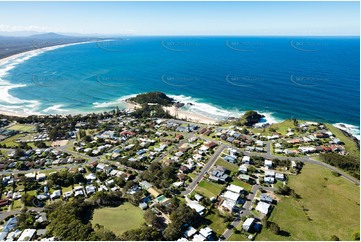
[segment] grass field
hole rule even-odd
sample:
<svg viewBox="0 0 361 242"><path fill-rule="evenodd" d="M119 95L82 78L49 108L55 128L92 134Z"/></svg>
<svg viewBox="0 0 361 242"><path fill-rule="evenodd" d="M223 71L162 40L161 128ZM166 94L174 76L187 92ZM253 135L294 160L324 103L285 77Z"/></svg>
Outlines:
<svg viewBox="0 0 361 242"><path fill-rule="evenodd" d="M35 126L34 125L22 124L17 124L15 125L14 125L8 128L9 130L13 130L27 132L34 130L35 130Z"/></svg>
<svg viewBox="0 0 361 242"><path fill-rule="evenodd" d="M5 144L8 146L6 147L14 146L18 146L18 143L14 142L19 138L20 138L24 136L24 134L17 134L4 140L0 142L0 144Z"/></svg>
<svg viewBox="0 0 361 242"><path fill-rule="evenodd" d="M196 189L194 190L208 197L209 198L218 196L221 191L223 188L224 187L220 184L204 180L202 180L198 185Z"/></svg>
<svg viewBox="0 0 361 242"><path fill-rule="evenodd" d="M223 218L219 216L218 212L215 212L211 211L205 218L212 222L209 226L210 226L213 231L219 235L222 235L224 232L226 228L226 223L225 223Z"/></svg>
<svg viewBox="0 0 361 242"><path fill-rule="evenodd" d="M98 224L102 225L106 228L114 232L115 234L120 235L124 232L128 230L138 228L141 224L145 222L143 218L143 212L140 208L133 205L129 203L124 203L123 205L114 208L110 207L98 209L94 211L92 222L93 225Z"/></svg>
<svg viewBox="0 0 361 242"><path fill-rule="evenodd" d="M339 139L343 142L345 143L345 149L352 155L359 158L360 156L360 151L354 141L348 137L344 135L342 131L330 124L326 124L326 127Z"/></svg>
<svg viewBox="0 0 361 242"><path fill-rule="evenodd" d="M259 240L329 240L332 235L336 235L341 240L352 240L352 234L360 230L360 209L359 205L360 201L360 188L341 177L335 177L329 170L322 167L311 164L306 164L299 175L290 178L289 185L295 192L301 196L299 202L292 198L284 197L279 201L271 215L269 220L278 223L285 236L275 235L265 228L256 239Z"/></svg>

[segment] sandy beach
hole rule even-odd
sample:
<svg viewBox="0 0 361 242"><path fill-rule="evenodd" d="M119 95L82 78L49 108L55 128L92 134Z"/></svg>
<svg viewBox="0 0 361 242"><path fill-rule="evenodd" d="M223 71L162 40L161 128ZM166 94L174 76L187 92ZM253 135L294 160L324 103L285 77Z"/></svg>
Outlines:
<svg viewBox="0 0 361 242"><path fill-rule="evenodd" d="M176 106L171 106L173 107L164 107L164 109L168 111L172 116L174 116L179 119L184 119L188 121L196 122L206 124L217 124L217 121L214 119L207 117L194 113L188 112L175 107Z"/></svg>
<svg viewBox="0 0 361 242"><path fill-rule="evenodd" d="M197 114L190 112L185 111L175 107L176 106L171 106L173 107L163 107L164 110L167 111L173 116L179 119L183 119L189 121L206 124L217 124L217 121L214 119ZM142 106L134 102L132 102L128 100L123 101L126 107L126 111L133 111L136 109L141 107Z"/></svg>

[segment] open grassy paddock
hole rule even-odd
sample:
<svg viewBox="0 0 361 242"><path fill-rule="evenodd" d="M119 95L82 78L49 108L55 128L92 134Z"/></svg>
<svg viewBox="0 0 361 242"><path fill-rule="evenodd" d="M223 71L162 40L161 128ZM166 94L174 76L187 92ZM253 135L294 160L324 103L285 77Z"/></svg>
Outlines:
<svg viewBox="0 0 361 242"><path fill-rule="evenodd" d="M16 124L12 126L7 129L12 130L27 132L34 130L35 130L35 126L34 125L24 124Z"/></svg>
<svg viewBox="0 0 361 242"><path fill-rule="evenodd" d="M196 191L208 197L208 198L213 197L217 197L222 190L223 189L223 185L208 181L204 180L202 180L198 185L195 190Z"/></svg>
<svg viewBox="0 0 361 242"><path fill-rule="evenodd" d="M106 228L114 232L115 234L120 235L127 230L134 229L138 228L141 224L145 222L143 218L143 212L140 208L133 205L129 203L124 203L123 205L116 207L107 207L94 210L93 218L91 222L93 225L98 224L102 225Z"/></svg>
<svg viewBox="0 0 361 242"><path fill-rule="evenodd" d="M275 235L267 229L263 229L260 235L257 236L256 240L329 240L332 235L336 235L341 240L353 240L352 235L360 229L360 192L359 187L341 177L336 177L332 175L330 170L313 164L305 164L300 175L290 177L289 185L296 193L300 195L301 199L297 200L290 197L282 197L276 206L268 221L273 221L279 224L283 235Z"/></svg>

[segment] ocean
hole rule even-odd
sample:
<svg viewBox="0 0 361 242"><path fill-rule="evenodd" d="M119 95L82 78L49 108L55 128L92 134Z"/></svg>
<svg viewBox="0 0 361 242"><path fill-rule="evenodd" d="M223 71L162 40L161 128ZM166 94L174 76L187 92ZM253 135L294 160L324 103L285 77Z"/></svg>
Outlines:
<svg viewBox="0 0 361 242"><path fill-rule="evenodd" d="M117 106L124 107L122 100L135 94L152 91L161 91L180 101L194 105L185 105L184 109L218 119L240 116L245 110L256 110L266 115L267 122L277 122L291 118L332 123L337 126L343 125L353 134L359 137L360 115L360 37L210 37L128 37L120 40L98 41L59 48L54 47L47 51L40 50L24 54L15 59L0 65L0 109L31 114L59 114L93 112L110 110Z"/></svg>

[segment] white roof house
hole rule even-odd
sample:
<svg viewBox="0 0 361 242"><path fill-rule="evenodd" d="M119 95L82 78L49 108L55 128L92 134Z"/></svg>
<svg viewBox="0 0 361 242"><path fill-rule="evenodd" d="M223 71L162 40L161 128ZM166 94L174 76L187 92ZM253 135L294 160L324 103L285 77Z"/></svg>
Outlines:
<svg viewBox="0 0 361 242"><path fill-rule="evenodd" d="M271 167L272 167L272 160L265 160L264 162L264 166Z"/></svg>
<svg viewBox="0 0 361 242"><path fill-rule="evenodd" d="M200 229L199 233L204 237L206 238L211 235L212 235L213 231L210 227L206 227L201 229Z"/></svg>
<svg viewBox="0 0 361 242"><path fill-rule="evenodd" d="M225 199L221 205L223 207L229 210L230 211L232 211L236 205L237 204L235 200Z"/></svg>
<svg viewBox="0 0 361 242"><path fill-rule="evenodd" d="M231 184L225 188L229 191L231 191L235 193L239 193L245 189L241 187L236 185Z"/></svg>
<svg viewBox="0 0 361 242"><path fill-rule="evenodd" d="M193 238L192 242L193 241L204 241L207 239L205 237L200 234L196 234Z"/></svg>
<svg viewBox="0 0 361 242"><path fill-rule="evenodd" d="M284 180L285 178L283 173L276 173L275 176L276 179L280 180Z"/></svg>
<svg viewBox="0 0 361 242"><path fill-rule="evenodd" d="M275 177L264 177L264 182L271 184L273 184L275 179L273 178Z"/></svg>
<svg viewBox="0 0 361 242"><path fill-rule="evenodd" d="M86 181L87 180L96 180L97 178L95 174L93 173L91 173L85 176Z"/></svg>
<svg viewBox="0 0 361 242"><path fill-rule="evenodd" d="M273 171L266 170L265 172L265 176L275 177L273 176L275 176L275 172Z"/></svg>
<svg viewBox="0 0 361 242"><path fill-rule="evenodd" d="M96 187L92 185L88 185L87 187L86 185L86 192L87 194L91 194L96 192Z"/></svg>
<svg viewBox="0 0 361 242"><path fill-rule="evenodd" d="M261 201L261 202L258 203L256 207L256 210L266 215L268 214L268 209L269 211L270 204L266 203Z"/></svg>
<svg viewBox="0 0 361 242"><path fill-rule="evenodd" d="M20 236L18 240L19 241L30 241L36 232L36 229L25 229L21 235Z"/></svg>
<svg viewBox="0 0 361 242"><path fill-rule="evenodd" d="M201 215L205 214L204 213L205 207L201 205L197 202L196 201L192 201L186 204L188 205L188 206L193 209L197 211L196 212L200 214Z"/></svg>
<svg viewBox="0 0 361 242"><path fill-rule="evenodd" d="M245 156L242 158L242 162L245 163L249 163L250 161L250 157L249 156Z"/></svg>
<svg viewBox="0 0 361 242"><path fill-rule="evenodd" d="M55 190L50 196L50 197L52 200L58 198L60 198L61 194L61 190Z"/></svg>
<svg viewBox="0 0 361 242"><path fill-rule="evenodd" d="M255 142L256 146L263 147L264 146L264 142L260 140L258 140Z"/></svg>
<svg viewBox="0 0 361 242"><path fill-rule="evenodd" d="M223 195L224 198L228 200L237 201L240 195L237 193L230 191L226 191Z"/></svg>
<svg viewBox="0 0 361 242"><path fill-rule="evenodd" d="M243 230L245 230L247 232L250 230L255 221L255 219L253 218L247 218L242 225Z"/></svg>
<svg viewBox="0 0 361 242"><path fill-rule="evenodd" d="M189 238L193 236L193 235L197 233L197 231L194 227L190 226L189 226L185 232L182 234L187 238Z"/></svg>
<svg viewBox="0 0 361 242"><path fill-rule="evenodd" d="M239 167L238 171L239 169L239 172L243 173L247 173L248 167L247 169L247 165L243 164Z"/></svg>

